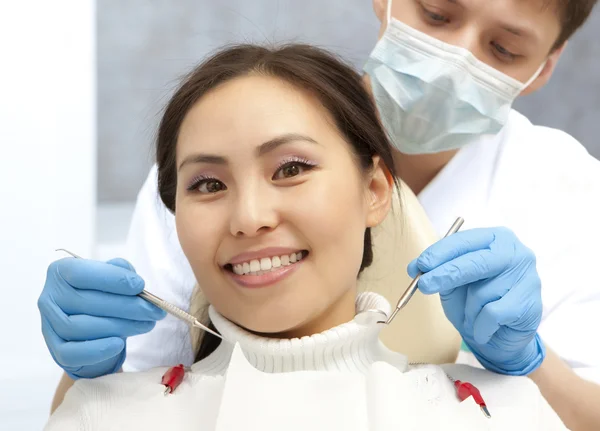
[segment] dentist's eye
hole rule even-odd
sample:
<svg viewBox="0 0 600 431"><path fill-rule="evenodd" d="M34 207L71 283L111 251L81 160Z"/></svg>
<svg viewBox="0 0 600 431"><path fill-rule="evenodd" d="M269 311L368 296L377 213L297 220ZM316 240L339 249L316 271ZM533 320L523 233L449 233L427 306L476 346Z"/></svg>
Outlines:
<svg viewBox="0 0 600 431"><path fill-rule="evenodd" d="M294 159L290 161L286 161L280 165L273 176L272 180L277 180L291 178L299 175L314 168L315 164L312 163L307 160L299 159Z"/></svg>
<svg viewBox="0 0 600 431"><path fill-rule="evenodd" d="M224 183L214 178L201 177L196 179L192 182L188 188L188 191L195 191L202 194L214 194L226 190L226 187Z"/></svg>
<svg viewBox="0 0 600 431"><path fill-rule="evenodd" d="M513 53L509 51L501 45L495 42L491 42L492 47L496 54L496 55L502 59L511 61L518 57L518 55Z"/></svg>
<svg viewBox="0 0 600 431"><path fill-rule="evenodd" d="M425 19L429 24L436 25L447 23L450 21L448 17L432 11L428 9L422 4L421 3L421 8L424 15L425 15Z"/></svg>

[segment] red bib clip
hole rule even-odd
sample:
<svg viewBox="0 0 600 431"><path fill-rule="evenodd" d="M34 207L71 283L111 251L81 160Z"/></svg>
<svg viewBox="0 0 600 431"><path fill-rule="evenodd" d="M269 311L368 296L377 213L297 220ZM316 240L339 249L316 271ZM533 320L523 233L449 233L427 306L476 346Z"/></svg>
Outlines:
<svg viewBox="0 0 600 431"><path fill-rule="evenodd" d="M166 386L164 394L165 396L171 393L179 386L183 379L185 374L185 370L183 364L179 364L179 365L172 367L163 375L161 383Z"/></svg>
<svg viewBox="0 0 600 431"><path fill-rule="evenodd" d="M455 380L454 383L460 401L463 401L471 396L472 396L474 400L480 407L482 411L487 418L490 418L491 416L483 399L478 389L470 383L466 382L463 382L459 380Z"/></svg>

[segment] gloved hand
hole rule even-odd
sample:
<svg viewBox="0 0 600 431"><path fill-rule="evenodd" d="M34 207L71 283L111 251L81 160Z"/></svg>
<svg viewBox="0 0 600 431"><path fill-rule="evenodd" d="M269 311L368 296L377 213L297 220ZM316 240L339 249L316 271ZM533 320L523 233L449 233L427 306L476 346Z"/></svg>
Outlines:
<svg viewBox="0 0 600 431"><path fill-rule="evenodd" d="M144 288L144 282L129 263L122 259L114 259L106 263L86 259L66 258L53 262L48 268L46 281L38 302L42 323L42 332L53 359L72 379L96 377L117 372L125 361L127 337L148 332L155 326L156 321L164 317L166 313L154 305L137 296Z"/></svg>
<svg viewBox="0 0 600 431"><path fill-rule="evenodd" d="M525 247L511 231L505 228L485 228L459 232L441 240L424 251L419 258L409 264L408 270L410 277L415 277L419 271L424 272L417 285L423 294L439 293L446 316L459 332L472 352L484 367L498 373L510 375L526 375L538 368L545 357L546 350L537 333L542 315L541 282L536 269L536 259L532 251Z"/></svg>

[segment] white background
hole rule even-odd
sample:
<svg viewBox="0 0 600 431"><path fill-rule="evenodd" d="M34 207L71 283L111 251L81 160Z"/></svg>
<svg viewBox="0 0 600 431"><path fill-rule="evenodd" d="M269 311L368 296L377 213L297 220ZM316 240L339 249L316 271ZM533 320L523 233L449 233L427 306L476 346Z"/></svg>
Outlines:
<svg viewBox="0 0 600 431"><path fill-rule="evenodd" d="M60 374L48 353L40 331L40 319L36 302L44 282L47 265L59 256L53 249L63 247L88 257L93 250L96 200L95 53L95 6L92 0L12 1L1 0L0 6L0 295L0 430L40 430L47 419L51 398Z"/></svg>

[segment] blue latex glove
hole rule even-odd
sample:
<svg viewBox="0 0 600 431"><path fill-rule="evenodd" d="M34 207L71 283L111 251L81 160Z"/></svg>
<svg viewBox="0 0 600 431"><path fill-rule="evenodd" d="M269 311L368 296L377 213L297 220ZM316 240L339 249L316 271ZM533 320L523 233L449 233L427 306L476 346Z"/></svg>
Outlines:
<svg viewBox="0 0 600 431"><path fill-rule="evenodd" d="M106 263L86 259L66 258L53 262L48 268L46 282L38 302L42 323L42 332L53 359L72 379L96 377L117 372L125 361L127 337L148 332L155 326L156 321L165 317L165 312L136 295L144 289L144 282L135 272L132 266L124 259L114 259Z"/></svg>
<svg viewBox="0 0 600 431"><path fill-rule="evenodd" d="M459 232L436 243L423 252L420 257L409 264L408 271L412 278L420 271L424 273L417 284L423 294L439 293L446 316L459 332L472 352L484 367L498 373L510 375L527 375L539 367L545 357L545 347L536 333L542 317L541 282L536 269L536 259L532 251L525 247L511 231L505 228L485 228Z"/></svg>

